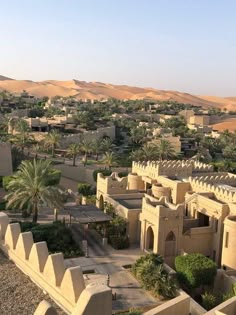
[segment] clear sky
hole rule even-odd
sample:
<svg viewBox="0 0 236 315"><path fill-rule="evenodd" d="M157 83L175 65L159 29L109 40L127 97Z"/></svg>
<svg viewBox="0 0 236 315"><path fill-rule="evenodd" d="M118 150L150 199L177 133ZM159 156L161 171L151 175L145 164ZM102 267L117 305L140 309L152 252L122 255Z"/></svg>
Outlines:
<svg viewBox="0 0 236 315"><path fill-rule="evenodd" d="M43 80L47 79L68 80L73 79L105 82L183 91L197 94L231 96L236 96L236 0L230 0L52 0L0 0L0 74L17 79Z"/></svg>

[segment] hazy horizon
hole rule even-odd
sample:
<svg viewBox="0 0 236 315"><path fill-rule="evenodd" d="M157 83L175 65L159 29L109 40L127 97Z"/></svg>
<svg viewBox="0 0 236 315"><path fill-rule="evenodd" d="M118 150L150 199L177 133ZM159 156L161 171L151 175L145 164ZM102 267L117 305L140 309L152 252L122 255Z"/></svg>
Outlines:
<svg viewBox="0 0 236 315"><path fill-rule="evenodd" d="M49 2L45 0L37 0L33 2L29 0L10 0L0 5L1 13L0 25L3 32L1 38L0 63L0 75L16 79L39 81L48 80L73 80L96 82L154 88L164 90L172 90L200 95L236 96L236 63L235 59L236 51L236 21L234 17L236 9L236 3L232 0L208 0L190 1L178 0L122 0L115 2L107 0L79 1L53 0Z"/></svg>

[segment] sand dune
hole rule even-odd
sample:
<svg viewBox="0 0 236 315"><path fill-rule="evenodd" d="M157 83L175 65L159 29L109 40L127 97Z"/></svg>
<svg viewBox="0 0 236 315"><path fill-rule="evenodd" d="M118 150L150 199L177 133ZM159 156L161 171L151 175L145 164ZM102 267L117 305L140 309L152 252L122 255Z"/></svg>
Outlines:
<svg viewBox="0 0 236 315"><path fill-rule="evenodd" d="M216 130L222 131L228 129L230 131L235 131L236 129L236 118L231 118L230 120L230 118L222 122L212 125L213 129Z"/></svg>
<svg viewBox="0 0 236 315"><path fill-rule="evenodd" d="M236 109L236 97L227 98L212 96L201 96L201 98L207 101L213 102L219 105L217 107L222 109L226 108L224 109L235 111Z"/></svg>
<svg viewBox="0 0 236 315"><path fill-rule="evenodd" d="M0 81L7 80L13 80L13 79L0 75Z"/></svg>
<svg viewBox="0 0 236 315"><path fill-rule="evenodd" d="M51 97L58 96L66 97L71 96L81 99L105 99L109 98L126 99L141 99L168 100L172 100L184 103L189 103L198 106L207 107L214 107L236 111L236 97L229 97L227 98L211 96L196 96L188 93L184 93L176 91L160 90L152 88L145 88L122 85L116 85L99 82L90 82L75 80L64 81L48 80L36 82L28 80L13 80L3 76L0 76L0 90L6 90L15 93L19 93L25 90L30 94L40 97L45 96Z"/></svg>

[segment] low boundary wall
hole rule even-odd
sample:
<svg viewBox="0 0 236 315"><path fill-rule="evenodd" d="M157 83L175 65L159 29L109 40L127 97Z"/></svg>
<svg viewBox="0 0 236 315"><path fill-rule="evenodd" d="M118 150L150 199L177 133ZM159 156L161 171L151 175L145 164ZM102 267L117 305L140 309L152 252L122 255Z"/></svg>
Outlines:
<svg viewBox="0 0 236 315"><path fill-rule="evenodd" d="M111 315L112 311L112 296L111 289L104 285L94 284L90 284L86 288L81 268L79 266L66 269L62 253L48 254L47 242L42 242L34 243L32 233L28 232L21 233L20 227L19 223L9 223L9 219L6 214L0 212L0 249L34 282L43 290L47 292L50 296L67 314L78 315L89 315L93 314L100 315Z"/></svg>

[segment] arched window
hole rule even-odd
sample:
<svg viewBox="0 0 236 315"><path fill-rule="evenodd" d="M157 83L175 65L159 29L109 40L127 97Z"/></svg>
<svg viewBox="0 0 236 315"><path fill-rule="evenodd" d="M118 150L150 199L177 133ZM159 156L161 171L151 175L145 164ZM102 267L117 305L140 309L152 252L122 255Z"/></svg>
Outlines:
<svg viewBox="0 0 236 315"><path fill-rule="evenodd" d="M166 238L166 241L176 241L176 238L174 233L173 232L172 230L171 232L169 232Z"/></svg>
<svg viewBox="0 0 236 315"><path fill-rule="evenodd" d="M147 230L146 239L146 250L151 251L153 251L154 243L154 234L153 230L151 226L149 226Z"/></svg>
<svg viewBox="0 0 236 315"><path fill-rule="evenodd" d="M168 233L166 237L165 244L165 257L175 256L176 252L176 239L175 235L172 230L171 232Z"/></svg>
<svg viewBox="0 0 236 315"><path fill-rule="evenodd" d="M104 200L103 195L101 195L99 201L99 208L100 210L104 210Z"/></svg>

